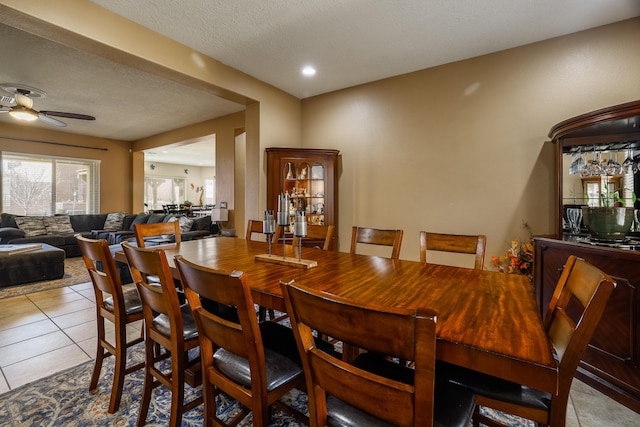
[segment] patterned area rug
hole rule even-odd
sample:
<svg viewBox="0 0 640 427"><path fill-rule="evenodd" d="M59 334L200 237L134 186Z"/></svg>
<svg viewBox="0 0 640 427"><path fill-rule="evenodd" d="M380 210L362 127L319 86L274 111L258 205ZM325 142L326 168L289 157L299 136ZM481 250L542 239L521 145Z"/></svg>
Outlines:
<svg viewBox="0 0 640 427"><path fill-rule="evenodd" d="M93 366L93 362L86 363L0 395L0 427L31 427L54 426L77 427L102 426L136 426L143 384L143 371L141 370L127 376L119 411L115 414L107 414L109 402L114 359L112 357L105 360L97 390L93 395L88 389ZM167 426L171 395L165 387L158 387L154 391L147 419L147 426L154 427ZM218 399L218 415L228 422L240 409L240 405L231 398L221 395ZM306 393L295 390L283 398L284 403L304 413L308 413ZM182 427L203 426L203 405L183 415ZM283 412L275 411L270 426L295 427L304 425ZM516 417L512 417L492 411L490 415L513 427L528 427L534 425ZM142 360L144 349L141 343L130 352L128 363ZM187 386L185 395L189 400L200 393L200 388L194 390ZM252 426L252 415L250 414L238 425L245 427ZM490 413L483 408L483 413Z"/></svg>
<svg viewBox="0 0 640 427"><path fill-rule="evenodd" d="M36 292L89 282L90 278L83 261L82 257L65 258L65 273L63 278L57 280L36 282L7 287L0 288L0 299L33 293Z"/></svg>

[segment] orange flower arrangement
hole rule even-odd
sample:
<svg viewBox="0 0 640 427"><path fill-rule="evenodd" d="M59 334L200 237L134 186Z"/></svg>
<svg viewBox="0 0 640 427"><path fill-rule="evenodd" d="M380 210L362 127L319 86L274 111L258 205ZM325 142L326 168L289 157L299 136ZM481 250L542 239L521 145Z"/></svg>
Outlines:
<svg viewBox="0 0 640 427"><path fill-rule="evenodd" d="M523 228L529 230L530 235L529 239L525 241L521 241L517 238L512 240L510 247L505 255L491 257L492 262L498 271L510 274L514 274L527 275L532 281L534 254L534 247L532 239L532 235L528 224L524 221Z"/></svg>

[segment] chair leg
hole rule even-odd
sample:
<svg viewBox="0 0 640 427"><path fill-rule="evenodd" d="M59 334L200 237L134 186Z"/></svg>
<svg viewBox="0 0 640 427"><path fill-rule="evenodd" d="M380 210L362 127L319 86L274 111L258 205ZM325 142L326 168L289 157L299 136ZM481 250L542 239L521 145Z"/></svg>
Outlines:
<svg viewBox="0 0 640 427"><path fill-rule="evenodd" d="M125 325L120 325L120 327L116 328L115 335L116 351L115 358L114 375L109 409L107 413L114 413L118 410L122 394L126 370L126 357L127 349Z"/></svg>
<svg viewBox="0 0 640 427"><path fill-rule="evenodd" d="M90 382L89 391L93 391L96 390L102 366L102 363L105 355L105 351L102 346L102 342L105 335L104 318L99 317L97 323L97 346L96 357L92 377Z"/></svg>
<svg viewBox="0 0 640 427"><path fill-rule="evenodd" d="M141 403L140 411L137 422L137 427L141 427L145 425L151 397L152 391L154 387L154 380L151 369L154 365L154 343L145 340L145 362L143 392Z"/></svg>
<svg viewBox="0 0 640 427"><path fill-rule="evenodd" d="M169 426L172 427L180 427L182 419L182 415L184 410L184 353L179 355L177 353L172 359L171 386L171 402Z"/></svg>

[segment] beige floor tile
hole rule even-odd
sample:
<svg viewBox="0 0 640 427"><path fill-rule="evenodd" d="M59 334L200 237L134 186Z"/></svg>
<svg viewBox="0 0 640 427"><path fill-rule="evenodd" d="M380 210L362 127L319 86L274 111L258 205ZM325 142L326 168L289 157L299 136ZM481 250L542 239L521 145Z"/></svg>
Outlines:
<svg viewBox="0 0 640 427"><path fill-rule="evenodd" d="M95 294L92 288L88 289L85 289L77 290L78 294L79 294L86 298L94 303L95 303Z"/></svg>
<svg viewBox="0 0 640 427"><path fill-rule="evenodd" d="M68 328L63 329L63 332L69 336L74 342L78 342L86 340L96 336L97 327L95 322L97 321L93 320L79 325L72 326Z"/></svg>
<svg viewBox="0 0 640 427"><path fill-rule="evenodd" d="M13 389L19 386L50 375L77 365L90 360L86 353L77 345L73 344L11 365L2 369L8 382L9 386Z"/></svg>
<svg viewBox="0 0 640 427"><path fill-rule="evenodd" d="M5 376L0 375L0 394L7 392L10 390L9 386L4 377Z"/></svg>
<svg viewBox="0 0 640 427"><path fill-rule="evenodd" d="M581 427L600 427L605 426L628 427L635 427L640 425L640 414L634 412L601 393L578 380L574 380L572 385L571 394L571 399L576 410L578 420Z"/></svg>
<svg viewBox="0 0 640 427"><path fill-rule="evenodd" d="M46 334L3 347L0 350L0 366L4 367L35 356L40 355L65 346L73 344L73 341L61 331L57 331Z"/></svg>
<svg viewBox="0 0 640 427"><path fill-rule="evenodd" d="M18 296L0 300L0 323L4 317L11 317L17 314L21 314L36 311L41 311L25 296Z"/></svg>
<svg viewBox="0 0 640 427"><path fill-rule="evenodd" d="M51 320L44 318L45 319L1 331L0 332L0 352L2 352L5 346L13 344L39 336L58 331L59 329Z"/></svg>
<svg viewBox="0 0 640 427"><path fill-rule="evenodd" d="M93 291L93 286L91 281L86 281L88 282L81 283L76 285L70 286L70 288L77 292L85 290L89 290Z"/></svg>
<svg viewBox="0 0 640 427"><path fill-rule="evenodd" d="M91 337L91 338L77 342L77 344L91 359L95 359L97 346L97 338L98 337L95 336Z"/></svg>
<svg viewBox="0 0 640 427"><path fill-rule="evenodd" d="M62 329L65 329L73 326L82 324L93 320L96 318L96 314L95 307L92 307L66 314L54 317L53 316L51 320Z"/></svg>
<svg viewBox="0 0 640 427"><path fill-rule="evenodd" d="M567 403L566 416L566 423L565 427L581 427L574 407L570 397L568 404Z"/></svg>
<svg viewBox="0 0 640 427"><path fill-rule="evenodd" d="M45 314L50 317L55 317L60 316L66 314L77 312L85 309L95 307L95 305L93 302L81 297L81 299L73 301L68 302L60 303L56 305L48 305L44 307L40 307Z"/></svg>
<svg viewBox="0 0 640 427"><path fill-rule="evenodd" d="M44 311L53 307L60 305L68 304L86 300L83 295L82 295L74 291L70 293L66 293L45 298L39 298L32 300L34 304Z"/></svg>
<svg viewBox="0 0 640 427"><path fill-rule="evenodd" d="M37 301L44 300L56 297L59 297L68 294L75 294L75 291L69 287L64 287L60 288L54 289L32 293L27 295L28 298L33 301Z"/></svg>
<svg viewBox="0 0 640 427"><path fill-rule="evenodd" d="M43 312L36 308L36 310L23 313L24 314L16 314L0 319L0 331L8 330L33 323L49 319Z"/></svg>

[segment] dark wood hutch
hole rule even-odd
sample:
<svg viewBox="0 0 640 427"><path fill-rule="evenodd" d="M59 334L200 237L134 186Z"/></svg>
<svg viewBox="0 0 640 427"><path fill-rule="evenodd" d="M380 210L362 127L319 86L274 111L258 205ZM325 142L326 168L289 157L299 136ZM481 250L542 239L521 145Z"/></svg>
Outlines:
<svg viewBox="0 0 640 427"><path fill-rule="evenodd" d="M267 209L277 211L278 194L287 194L290 198L291 207L290 212L290 222L293 223L294 218L293 213L298 210L306 211L306 219L308 224L322 225L334 225L336 229L332 249L337 249L338 191L338 170L339 150L327 149L297 148L273 148L265 148L267 160ZM305 238L302 245L313 247L323 245L323 241L314 240L310 238ZM285 231L283 238L287 241L291 241L293 237L289 226Z"/></svg>
<svg viewBox="0 0 640 427"><path fill-rule="evenodd" d="M564 121L551 128L549 136L556 145L556 176L557 206L555 217L558 232L553 236L535 238L535 259L534 284L537 301L544 316L555 286L566 259L572 254L585 259L616 279L617 285L588 349L582 357L576 377L640 414L640 246L631 244L595 244L580 235L571 234L563 229L563 214L569 198L564 193L563 179L568 164L563 160L579 149L595 153L624 153L619 159L624 159L628 153L640 154L640 100L584 114ZM635 194L640 194L638 183L640 172L634 174ZM638 239L637 232L629 235L634 239Z"/></svg>

